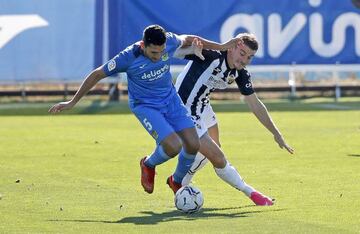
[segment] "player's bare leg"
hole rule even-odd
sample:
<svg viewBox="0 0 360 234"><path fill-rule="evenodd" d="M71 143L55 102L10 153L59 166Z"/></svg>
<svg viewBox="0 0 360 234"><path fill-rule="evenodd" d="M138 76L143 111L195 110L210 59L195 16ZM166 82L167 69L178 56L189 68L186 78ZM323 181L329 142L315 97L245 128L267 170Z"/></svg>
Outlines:
<svg viewBox="0 0 360 234"><path fill-rule="evenodd" d="M274 201L271 199L256 191L250 194L250 198L255 204L260 205L266 206L267 205L272 205ZM215 124L208 129L208 133L210 137L214 140L219 147L221 147L220 141L219 138L219 129L218 124Z"/></svg>
<svg viewBox="0 0 360 234"><path fill-rule="evenodd" d="M214 125L209 128L208 129L208 133L210 137L214 140L217 145L221 148L221 146L219 138L219 131L218 124L216 124Z"/></svg>
<svg viewBox="0 0 360 234"><path fill-rule="evenodd" d="M226 160L225 156L217 144L212 140L208 134L206 134L200 138L200 152L207 157L214 167L216 173L220 178L233 187L241 191L253 201L257 205L262 205L260 206L269 205L273 205L273 202L271 198L269 198L258 192L244 181L236 169Z"/></svg>

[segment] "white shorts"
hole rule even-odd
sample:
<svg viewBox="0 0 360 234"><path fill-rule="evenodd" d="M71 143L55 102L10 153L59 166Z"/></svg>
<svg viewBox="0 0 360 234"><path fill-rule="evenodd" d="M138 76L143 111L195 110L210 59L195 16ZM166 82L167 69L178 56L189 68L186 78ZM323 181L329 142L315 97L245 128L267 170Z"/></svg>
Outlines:
<svg viewBox="0 0 360 234"><path fill-rule="evenodd" d="M216 116L210 104L207 104L204 109L201 115L200 114L200 119L196 120L193 119L198 136L201 137L206 133L208 129L218 123L217 122Z"/></svg>

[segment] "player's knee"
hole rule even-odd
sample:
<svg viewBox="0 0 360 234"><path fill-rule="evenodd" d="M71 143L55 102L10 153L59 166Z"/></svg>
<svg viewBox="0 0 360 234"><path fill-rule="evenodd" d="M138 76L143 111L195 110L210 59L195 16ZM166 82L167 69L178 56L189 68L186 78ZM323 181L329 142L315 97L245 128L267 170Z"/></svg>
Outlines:
<svg viewBox="0 0 360 234"><path fill-rule="evenodd" d="M211 158L213 159L211 161L214 167L217 168L224 168L226 166L227 162L224 155L217 155Z"/></svg>
<svg viewBox="0 0 360 234"><path fill-rule="evenodd" d="M170 146L164 149L164 150L167 155L172 158L179 154L180 150L181 150L181 146L179 147L174 146Z"/></svg>
<svg viewBox="0 0 360 234"><path fill-rule="evenodd" d="M186 144L186 146L184 143L184 147L187 153L188 152L190 154L194 154L194 155L199 151L200 147L200 143L199 139L195 139L191 141Z"/></svg>
<svg viewBox="0 0 360 234"><path fill-rule="evenodd" d="M172 138L172 139L167 141L162 144L164 151L169 157L175 157L180 152L182 148L182 144L180 139L176 138Z"/></svg>

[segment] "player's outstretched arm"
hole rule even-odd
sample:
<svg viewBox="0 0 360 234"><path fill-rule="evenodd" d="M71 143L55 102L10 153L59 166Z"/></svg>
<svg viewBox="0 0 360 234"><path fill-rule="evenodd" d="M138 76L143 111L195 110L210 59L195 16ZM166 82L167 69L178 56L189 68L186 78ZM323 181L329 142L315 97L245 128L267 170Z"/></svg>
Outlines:
<svg viewBox="0 0 360 234"><path fill-rule="evenodd" d="M174 54L174 57L182 59L187 55L193 54L200 58L201 60L205 60L205 58L202 54L202 52L203 46L201 41L196 38L193 41L191 46L183 47L177 49Z"/></svg>
<svg viewBox="0 0 360 234"><path fill-rule="evenodd" d="M106 75L102 69L102 67L99 67L91 72L85 79L81 85L76 93L71 100L64 102L57 103L48 110L49 113L56 113L61 112L61 111L70 109L97 83L102 79L106 77Z"/></svg>
<svg viewBox="0 0 360 234"><path fill-rule="evenodd" d="M284 137L280 134L276 134L278 135L274 135L274 139L278 144L281 149L285 148L288 152L292 154L294 153L294 149L287 144L283 138Z"/></svg>
<svg viewBox="0 0 360 234"><path fill-rule="evenodd" d="M184 38L183 47L190 46L191 46L195 38L201 42L203 46L203 49L218 50L224 51L231 48L236 46L237 44L241 42L241 39L239 38L233 38L226 42L221 44L213 41L208 40L198 36L192 35L181 35L183 36L180 36Z"/></svg>
<svg viewBox="0 0 360 234"><path fill-rule="evenodd" d="M248 105L251 110L262 124L273 134L275 140L281 149L285 148L289 153L293 154L294 152L293 148L288 145L285 141L283 137L273 121L272 120L264 104L260 101L255 93L252 94L244 97Z"/></svg>

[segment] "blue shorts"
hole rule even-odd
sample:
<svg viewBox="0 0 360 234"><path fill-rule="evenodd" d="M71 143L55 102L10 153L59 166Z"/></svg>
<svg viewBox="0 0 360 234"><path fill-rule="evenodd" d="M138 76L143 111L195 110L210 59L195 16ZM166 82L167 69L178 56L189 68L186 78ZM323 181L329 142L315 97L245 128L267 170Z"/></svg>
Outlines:
<svg viewBox="0 0 360 234"><path fill-rule="evenodd" d="M167 105L158 107L154 106L150 106L143 104L139 104L134 107L130 106L131 110L135 115L143 126L148 132L156 141L157 144L160 144L166 137L175 132L178 132L184 129L194 127L194 124L191 118L181 100L177 94L172 97Z"/></svg>

